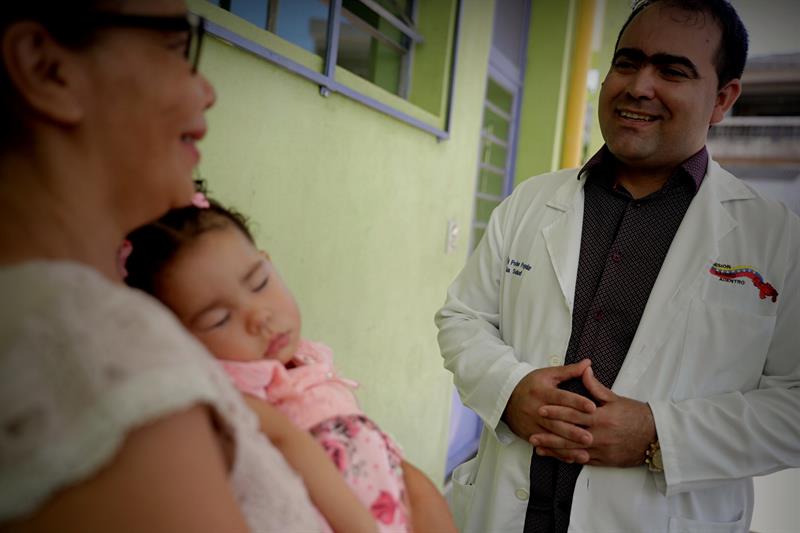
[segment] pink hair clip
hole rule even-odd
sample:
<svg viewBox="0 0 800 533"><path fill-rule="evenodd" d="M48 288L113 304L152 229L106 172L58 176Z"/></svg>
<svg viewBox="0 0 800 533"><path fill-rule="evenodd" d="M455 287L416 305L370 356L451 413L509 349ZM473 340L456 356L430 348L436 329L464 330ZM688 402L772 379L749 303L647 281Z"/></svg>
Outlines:
<svg viewBox="0 0 800 533"><path fill-rule="evenodd" d="M198 191L194 195L192 199L192 205L198 208L203 209L209 208L210 204L208 200L203 193Z"/></svg>
<svg viewBox="0 0 800 533"><path fill-rule="evenodd" d="M127 278L128 273L126 269L126 263L128 258L132 252L133 248L132 243L127 239L123 241L123 242L119 248L117 254L117 265L118 271L120 275L123 280Z"/></svg>

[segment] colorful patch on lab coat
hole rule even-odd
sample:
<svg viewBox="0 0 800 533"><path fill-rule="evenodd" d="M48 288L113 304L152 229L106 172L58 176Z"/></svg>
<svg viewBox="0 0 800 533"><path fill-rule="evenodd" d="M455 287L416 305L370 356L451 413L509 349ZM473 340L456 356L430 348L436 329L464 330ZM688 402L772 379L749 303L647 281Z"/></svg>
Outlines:
<svg viewBox="0 0 800 533"><path fill-rule="evenodd" d="M732 266L728 264L714 263L709 270L710 273L725 282L743 285L747 283L741 278L747 278L751 280L753 285L758 289L760 300L771 296L772 302L776 302L778 293L772 285L764 280L763 276L754 268L748 265L742 265Z"/></svg>

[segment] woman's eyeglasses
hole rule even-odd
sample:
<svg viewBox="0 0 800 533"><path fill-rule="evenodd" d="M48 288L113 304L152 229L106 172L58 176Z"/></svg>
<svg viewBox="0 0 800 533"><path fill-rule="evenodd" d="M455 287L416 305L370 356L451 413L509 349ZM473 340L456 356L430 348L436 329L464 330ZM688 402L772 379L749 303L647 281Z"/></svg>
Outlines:
<svg viewBox="0 0 800 533"><path fill-rule="evenodd" d="M179 16L156 16L106 12L96 12L91 15L90 23L97 27L120 27L149 29L168 32L187 32L189 36L184 52L184 56L190 65L193 73L197 71L203 37L205 33L205 19L193 13Z"/></svg>

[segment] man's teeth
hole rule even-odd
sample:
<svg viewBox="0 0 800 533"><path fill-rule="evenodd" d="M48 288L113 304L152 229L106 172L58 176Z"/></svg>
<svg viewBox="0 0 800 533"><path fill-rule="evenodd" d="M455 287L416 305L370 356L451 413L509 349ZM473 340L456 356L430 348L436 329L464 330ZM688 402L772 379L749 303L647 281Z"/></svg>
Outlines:
<svg viewBox="0 0 800 533"><path fill-rule="evenodd" d="M634 113L625 111L620 111L619 113L621 117L635 120L648 121L654 121L655 117L644 115Z"/></svg>

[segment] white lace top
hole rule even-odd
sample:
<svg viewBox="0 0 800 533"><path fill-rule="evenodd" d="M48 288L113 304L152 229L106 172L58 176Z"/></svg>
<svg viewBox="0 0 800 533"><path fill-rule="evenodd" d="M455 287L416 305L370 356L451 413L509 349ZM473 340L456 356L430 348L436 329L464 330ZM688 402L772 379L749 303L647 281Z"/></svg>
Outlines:
<svg viewBox="0 0 800 533"><path fill-rule="evenodd" d="M40 261L0 269L0 522L35 511L56 491L88 477L113 458L129 430L145 422L201 402L212 406L236 442L231 484L251 528L257 533L319 531L319 524L301 482L258 429L258 422L217 364L199 343L184 331L172 314L148 295L109 283L95 271L73 263Z"/></svg>

